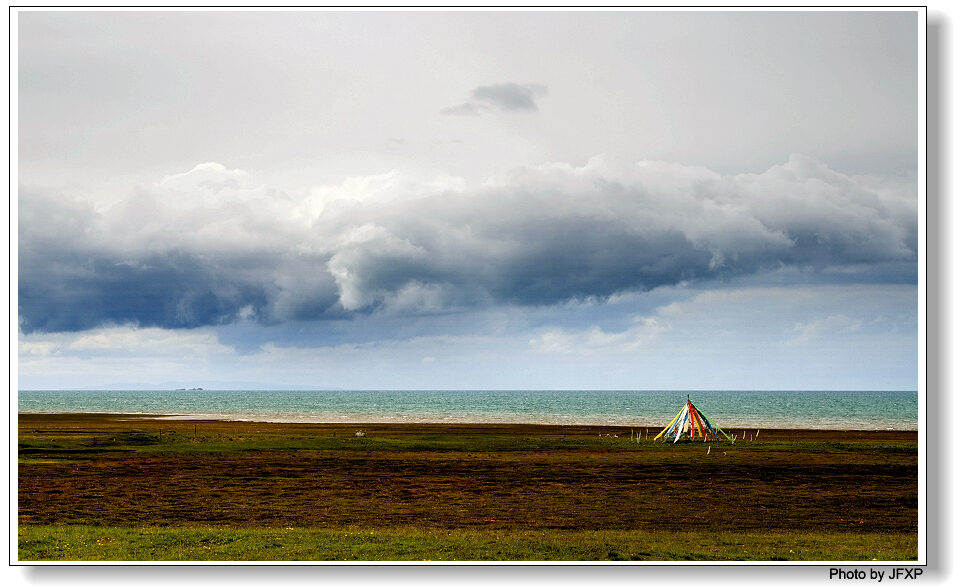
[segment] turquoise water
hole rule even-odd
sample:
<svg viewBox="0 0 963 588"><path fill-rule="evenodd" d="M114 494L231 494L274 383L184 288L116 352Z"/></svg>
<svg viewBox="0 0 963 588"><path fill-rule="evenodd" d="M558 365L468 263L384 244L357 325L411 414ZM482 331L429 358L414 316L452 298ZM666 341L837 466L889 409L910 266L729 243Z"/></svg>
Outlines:
<svg viewBox="0 0 963 588"><path fill-rule="evenodd" d="M42 391L24 390L18 392L19 412L101 412L280 422L358 422L519 423L610 425L662 428L682 407L688 394L694 404L724 428L881 429L918 430L917 392L913 391L518 391L401 391L321 390L317 391L233 390L187 390L167 391L97 390Z"/></svg>

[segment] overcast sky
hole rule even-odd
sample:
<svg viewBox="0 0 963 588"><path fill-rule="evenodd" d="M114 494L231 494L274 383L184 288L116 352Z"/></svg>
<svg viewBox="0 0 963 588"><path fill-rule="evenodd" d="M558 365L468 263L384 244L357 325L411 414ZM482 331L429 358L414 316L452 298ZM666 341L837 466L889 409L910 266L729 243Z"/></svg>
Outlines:
<svg viewBox="0 0 963 588"><path fill-rule="evenodd" d="M362 388L917 389L918 49L917 12L21 12L17 12L19 387L63 388L111 385L258 385Z"/></svg>

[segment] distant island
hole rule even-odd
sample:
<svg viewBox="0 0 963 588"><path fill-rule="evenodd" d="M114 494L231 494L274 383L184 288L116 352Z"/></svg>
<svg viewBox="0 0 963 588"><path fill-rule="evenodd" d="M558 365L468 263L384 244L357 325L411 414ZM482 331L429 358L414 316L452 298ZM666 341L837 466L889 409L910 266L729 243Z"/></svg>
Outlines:
<svg viewBox="0 0 963 588"><path fill-rule="evenodd" d="M176 391L202 391L205 389L200 387L195 387L197 388L192 388L188 389L184 388L178 388L174 390Z"/></svg>

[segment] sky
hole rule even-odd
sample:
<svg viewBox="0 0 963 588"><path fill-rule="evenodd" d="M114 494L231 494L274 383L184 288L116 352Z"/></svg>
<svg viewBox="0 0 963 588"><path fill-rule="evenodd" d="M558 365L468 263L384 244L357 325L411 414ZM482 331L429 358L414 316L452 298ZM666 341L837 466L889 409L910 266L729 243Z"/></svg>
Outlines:
<svg viewBox="0 0 963 588"><path fill-rule="evenodd" d="M476 389L917 389L919 285L919 16L915 11L343 12L313 11L19 11L15 14L17 126L17 375L19 388L152 387L264 387Z"/></svg>

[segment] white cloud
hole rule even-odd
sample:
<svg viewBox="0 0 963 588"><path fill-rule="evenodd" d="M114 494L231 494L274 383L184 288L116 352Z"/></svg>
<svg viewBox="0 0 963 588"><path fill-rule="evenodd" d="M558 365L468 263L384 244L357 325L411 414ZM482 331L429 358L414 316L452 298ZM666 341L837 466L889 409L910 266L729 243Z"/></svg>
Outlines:
<svg viewBox="0 0 963 588"><path fill-rule="evenodd" d="M595 325L587 329L574 330L550 329L529 340L531 348L539 353L587 355L602 354L622 354L637 351L657 340L659 336L670 328L665 322L653 317L639 317L635 319L635 325L625 330L616 332L608 332Z"/></svg>
<svg viewBox="0 0 963 588"><path fill-rule="evenodd" d="M851 334L859 331L863 324L863 320L853 318L848 316L836 314L823 318L816 319L805 323L798 323L792 330L799 334L787 343L792 344L810 343L823 337L837 338L841 335ZM876 317L875 322L879 323L882 317Z"/></svg>
<svg viewBox="0 0 963 588"><path fill-rule="evenodd" d="M393 170L386 173L363 176L353 176L346 178L338 184L315 186L309 189L307 195L294 205L304 210L303 215L314 220L323 214L336 215L343 212L354 213L361 209L368 209L386 206L431 195L462 192L465 188L465 182L460 178L444 175L421 176L414 174L406 174Z"/></svg>
<svg viewBox="0 0 963 588"><path fill-rule="evenodd" d="M166 176L156 184L160 187L190 190L199 188L215 192L225 189L238 189L247 179L247 173L238 169L229 169L222 164L215 162L207 162L198 164L186 172Z"/></svg>
<svg viewBox="0 0 963 588"><path fill-rule="evenodd" d="M77 388L109 384L113 382L130 382L159 383L178 378L207 377L216 370L238 359L235 349L218 342L216 333L210 329L177 330L154 328L138 328L131 326L114 326L94 329L77 333L47 333L19 334L18 381L22 388Z"/></svg>
<svg viewBox="0 0 963 588"><path fill-rule="evenodd" d="M379 298L383 298L390 294L410 296L413 285L411 280L415 278L402 271L397 278L397 282L386 285L384 289L367 283L367 275L381 271L372 265L387 265L383 271L393 272L395 268L408 264L419 265L426 262L428 251L422 247L413 245L409 240L397 237L384 227L372 224L366 224L352 229L342 237L337 252L330 259L327 266L339 288L339 302L347 310L351 311L370 306Z"/></svg>
<svg viewBox="0 0 963 588"><path fill-rule="evenodd" d="M58 355L83 354L90 356L131 357L156 356L178 357L209 356L213 354L229 352L230 348L219 343L215 332L210 329L175 330L158 328L139 328L129 325L123 326L104 327L75 333L18 334L21 355Z"/></svg>

